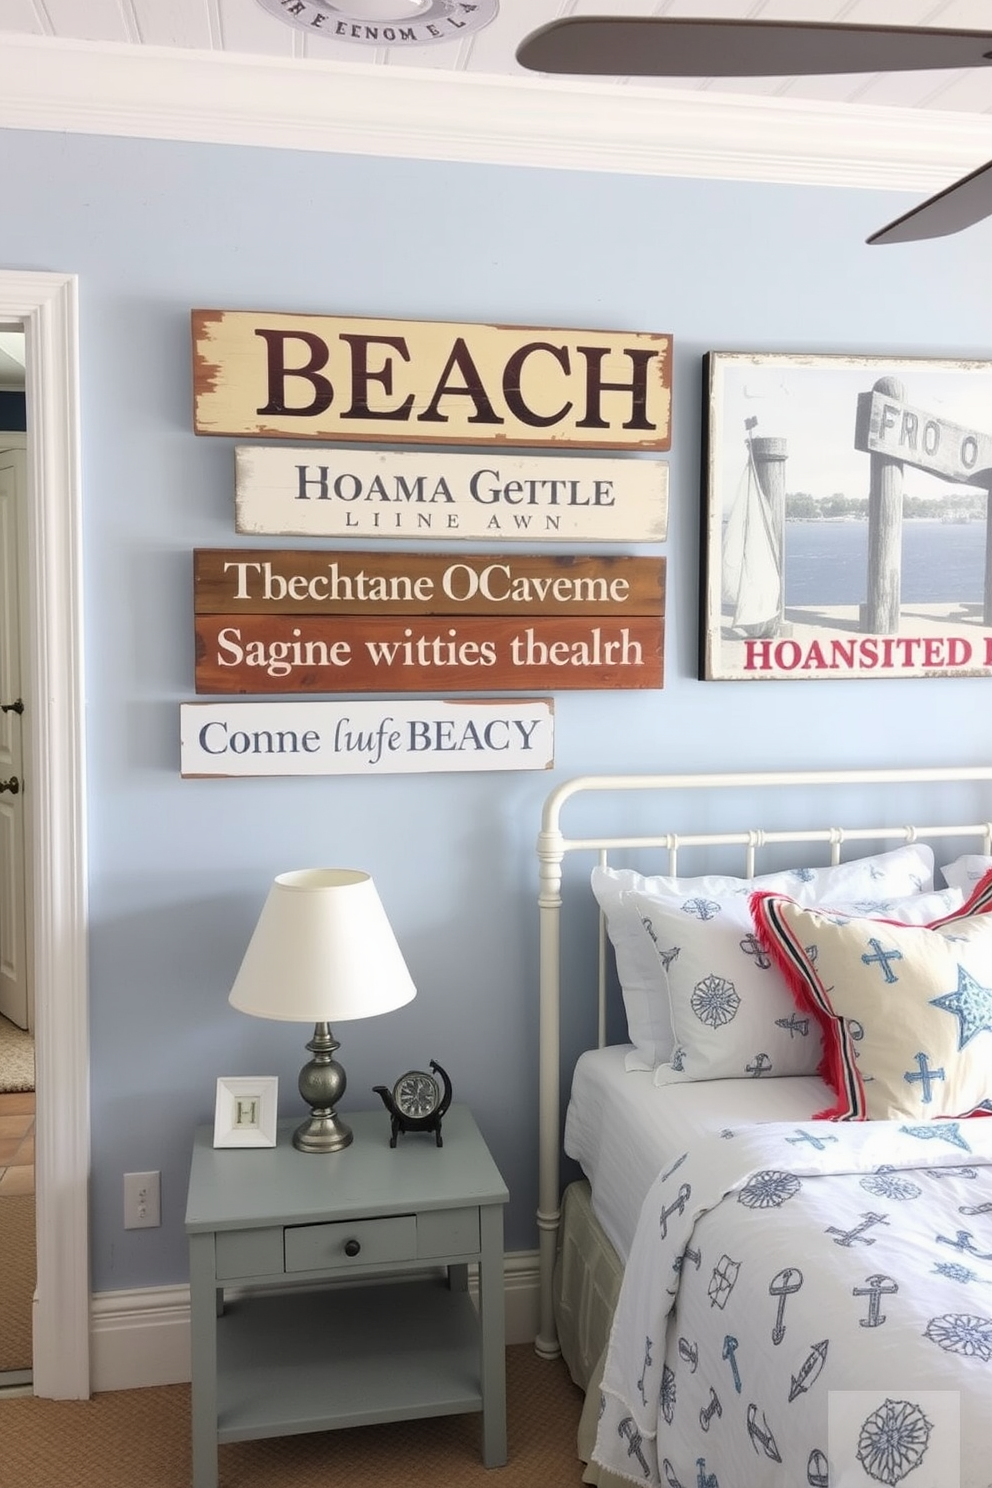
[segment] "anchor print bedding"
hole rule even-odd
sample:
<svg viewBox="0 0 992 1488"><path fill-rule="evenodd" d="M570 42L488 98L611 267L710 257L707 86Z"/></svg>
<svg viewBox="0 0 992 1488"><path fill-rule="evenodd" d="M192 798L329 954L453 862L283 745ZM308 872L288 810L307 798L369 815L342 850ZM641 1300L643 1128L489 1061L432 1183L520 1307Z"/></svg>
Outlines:
<svg viewBox="0 0 992 1488"><path fill-rule="evenodd" d="M658 1176L644 1202L618 1300L605 1368L594 1460L623 1478L664 1488L870 1488L907 1483L908 1488L992 1488L992 1120L974 1117L959 1120L765 1124L705 1135Z"/></svg>

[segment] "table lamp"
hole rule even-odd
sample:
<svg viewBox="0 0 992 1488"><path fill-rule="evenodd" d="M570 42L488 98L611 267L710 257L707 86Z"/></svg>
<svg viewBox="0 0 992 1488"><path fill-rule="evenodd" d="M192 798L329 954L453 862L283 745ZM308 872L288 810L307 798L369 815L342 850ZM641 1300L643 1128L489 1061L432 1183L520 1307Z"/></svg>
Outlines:
<svg viewBox="0 0 992 1488"><path fill-rule="evenodd" d="M382 1014L410 1002L417 993L370 874L351 869L309 869L278 874L270 889L228 999L234 1007L254 1016L315 1024L313 1038L305 1045L314 1055L299 1072L299 1091L312 1112L293 1134L293 1146L304 1152L335 1152L352 1143L352 1132L334 1110L346 1087L346 1072L333 1056L339 1045L332 1036L330 1023Z"/></svg>

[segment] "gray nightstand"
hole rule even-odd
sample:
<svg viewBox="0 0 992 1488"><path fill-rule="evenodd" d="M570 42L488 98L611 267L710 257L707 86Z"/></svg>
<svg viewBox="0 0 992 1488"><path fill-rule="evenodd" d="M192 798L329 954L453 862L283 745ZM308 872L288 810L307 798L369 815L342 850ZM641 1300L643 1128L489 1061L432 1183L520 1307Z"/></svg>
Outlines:
<svg viewBox="0 0 992 1488"><path fill-rule="evenodd" d="M482 1412L482 1461L491 1468L506 1462L505 1338L503 1272L503 1209L508 1191L467 1107L454 1104L445 1117L440 1149L431 1134L405 1134L391 1150L389 1117L383 1110L347 1114L355 1142L338 1154L299 1153L290 1143L295 1121L281 1122L275 1149L214 1149L212 1127L195 1133L186 1218L190 1255L193 1488L217 1488L217 1443L449 1413ZM479 1265L479 1308L477 1313L467 1290L468 1263Z"/></svg>

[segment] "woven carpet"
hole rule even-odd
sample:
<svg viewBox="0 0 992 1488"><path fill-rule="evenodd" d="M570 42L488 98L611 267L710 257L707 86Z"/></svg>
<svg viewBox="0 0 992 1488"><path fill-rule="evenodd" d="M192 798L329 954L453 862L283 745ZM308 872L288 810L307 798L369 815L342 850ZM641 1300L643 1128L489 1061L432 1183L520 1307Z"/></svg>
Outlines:
<svg viewBox="0 0 992 1488"><path fill-rule="evenodd" d="M0 1017L0 1092L31 1091L35 1088L34 1040L31 1034L20 1029L4 1017Z"/></svg>
<svg viewBox="0 0 992 1488"><path fill-rule="evenodd" d="M35 1203L33 1194L0 1197L0 1325L0 1371L26 1370L32 1367L32 1300L36 1277L35 1244Z"/></svg>
<svg viewBox="0 0 992 1488"><path fill-rule="evenodd" d="M219 1449L219 1488L395 1488L556 1488L580 1488L582 1468L574 1449L582 1398L561 1361L538 1360L531 1345L516 1345L507 1350L509 1462L497 1471L484 1469L480 1457L480 1418L476 1415L453 1416L222 1445ZM72 1488L189 1488L191 1465L189 1435L189 1386L177 1385L95 1395L90 1401L55 1402L26 1397L0 1398L0 1482L13 1488L46 1488L70 1482Z"/></svg>

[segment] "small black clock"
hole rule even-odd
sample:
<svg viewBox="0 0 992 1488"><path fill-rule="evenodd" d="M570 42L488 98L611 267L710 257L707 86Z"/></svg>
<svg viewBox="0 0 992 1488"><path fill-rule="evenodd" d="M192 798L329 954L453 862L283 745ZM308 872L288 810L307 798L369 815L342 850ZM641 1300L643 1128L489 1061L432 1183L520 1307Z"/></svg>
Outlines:
<svg viewBox="0 0 992 1488"><path fill-rule="evenodd" d="M434 1131L437 1147L442 1147L441 1121L451 1102L452 1088L449 1076L441 1066L432 1060L430 1066L431 1073L418 1070L409 1071L398 1078L391 1091L386 1086L378 1085L372 1089L381 1096L391 1118L390 1147L396 1147L399 1132Z"/></svg>

